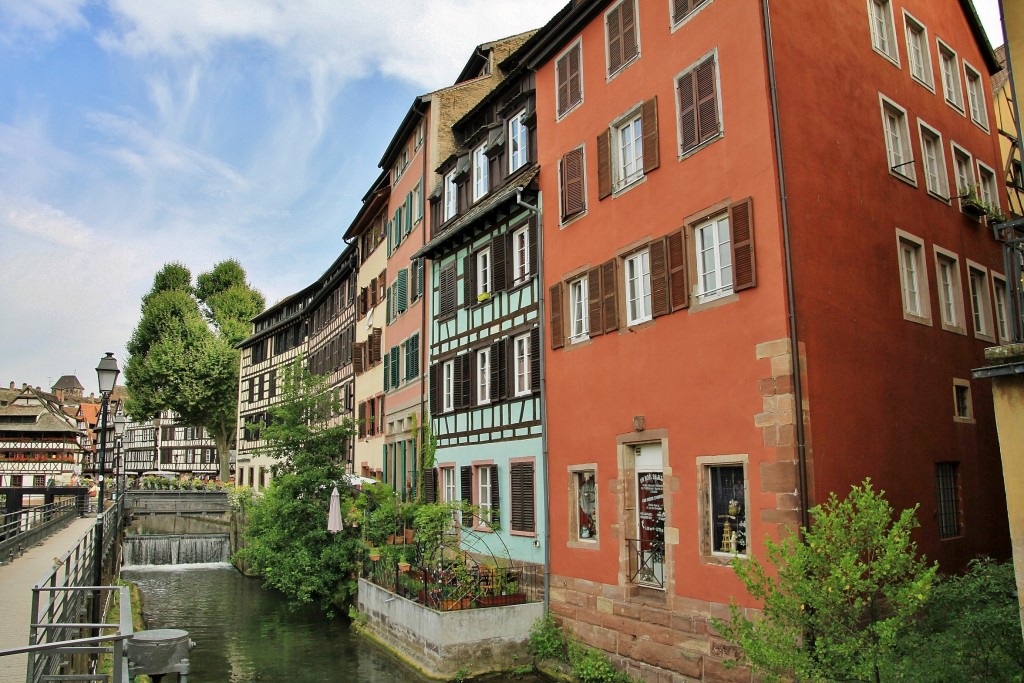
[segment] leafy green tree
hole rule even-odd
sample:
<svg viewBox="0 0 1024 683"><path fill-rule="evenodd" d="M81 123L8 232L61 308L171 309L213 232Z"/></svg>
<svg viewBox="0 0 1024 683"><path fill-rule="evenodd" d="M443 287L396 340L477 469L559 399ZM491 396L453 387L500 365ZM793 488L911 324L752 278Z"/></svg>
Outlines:
<svg viewBox="0 0 1024 683"><path fill-rule="evenodd" d="M275 458L274 477L262 497L255 498L248 512L247 545L236 555L262 576L267 584L281 591L294 604L315 603L329 615L339 614L357 591L356 574L362 545L358 529L346 527L333 536L327 529L330 495L335 485L339 489L343 514L355 506L357 491L346 481L344 460L345 444L354 432L350 421L330 427L328 416L336 411L321 378L310 375L300 359L285 369L282 402L270 409L271 419L260 435L269 443L264 453Z"/></svg>
<svg viewBox="0 0 1024 683"><path fill-rule="evenodd" d="M971 560L967 574L943 578L933 590L917 628L903 639L896 657L892 660L887 679L914 681L918 683L945 683L949 681L975 682L1024 682L1024 641L1021 637L1020 617L1012 562L1000 563L987 558Z"/></svg>
<svg viewBox="0 0 1024 683"><path fill-rule="evenodd" d="M163 410L174 410L185 424L205 427L217 445L221 481L229 478L230 449L235 441L239 366L239 352L234 346L246 336L250 320L264 308L262 294L246 285L244 272L236 261L226 261L199 276L200 288L192 288L190 269L179 263L166 264L155 276L153 286L143 298L141 318L127 346L129 357L125 366L125 379L130 392L125 409L134 419L153 419Z"/></svg>
<svg viewBox="0 0 1024 683"><path fill-rule="evenodd" d="M763 603L763 618L749 619L735 602L731 607L731 622L713 622L723 636L741 646L742 661L769 680L785 678L801 681L881 681L884 669L910 631L935 582L937 567L918 557L910 532L918 526L914 508L902 511L897 517L882 493L874 491L868 479L860 486L854 486L845 500L839 500L833 492L824 504L810 509L811 527L805 530L803 543L794 533L778 542L766 538L767 561L778 568L777 577L755 558L736 559L732 566L752 596Z"/></svg>

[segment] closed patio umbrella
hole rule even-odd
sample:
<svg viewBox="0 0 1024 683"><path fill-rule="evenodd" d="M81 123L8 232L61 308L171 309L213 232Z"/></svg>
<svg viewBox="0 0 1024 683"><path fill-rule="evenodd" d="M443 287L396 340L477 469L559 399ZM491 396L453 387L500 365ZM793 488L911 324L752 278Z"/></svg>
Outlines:
<svg viewBox="0 0 1024 683"><path fill-rule="evenodd" d="M328 529L329 533L336 534L342 529L342 523L340 507L340 495L337 487L334 487L331 495L329 508L328 521Z"/></svg>

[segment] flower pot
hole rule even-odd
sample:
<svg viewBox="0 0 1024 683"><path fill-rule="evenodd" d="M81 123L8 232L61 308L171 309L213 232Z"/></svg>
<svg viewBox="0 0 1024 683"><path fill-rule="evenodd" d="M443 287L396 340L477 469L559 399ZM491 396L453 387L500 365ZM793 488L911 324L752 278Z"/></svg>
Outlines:
<svg viewBox="0 0 1024 683"><path fill-rule="evenodd" d="M381 556L379 552L371 552L369 555L370 560L375 562L380 560Z"/></svg>
<svg viewBox="0 0 1024 683"><path fill-rule="evenodd" d="M404 535L404 539L406 544L412 544L414 541L414 535L415 533L413 529L406 529Z"/></svg>
<svg viewBox="0 0 1024 683"><path fill-rule="evenodd" d="M408 572L411 568L411 564L407 562L398 562L397 564L399 572Z"/></svg>

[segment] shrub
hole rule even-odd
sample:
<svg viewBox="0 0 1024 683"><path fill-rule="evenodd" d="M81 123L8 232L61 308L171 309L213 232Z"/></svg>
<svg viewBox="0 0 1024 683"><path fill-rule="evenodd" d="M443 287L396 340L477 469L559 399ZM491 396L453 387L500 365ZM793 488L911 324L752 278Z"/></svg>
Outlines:
<svg viewBox="0 0 1024 683"><path fill-rule="evenodd" d="M568 655L566 639L564 634L552 615L549 613L536 621L531 628L529 636L529 650L537 659L556 659L568 662Z"/></svg>

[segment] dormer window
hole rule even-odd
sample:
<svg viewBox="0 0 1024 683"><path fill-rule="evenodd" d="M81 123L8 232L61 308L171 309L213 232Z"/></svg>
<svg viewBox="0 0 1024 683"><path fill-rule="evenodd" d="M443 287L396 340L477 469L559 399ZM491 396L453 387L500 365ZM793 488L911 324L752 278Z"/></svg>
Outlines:
<svg viewBox="0 0 1024 683"><path fill-rule="evenodd" d="M454 169L446 174L444 179L443 200L443 221L447 221L455 216L457 212L457 195L456 172Z"/></svg>
<svg viewBox="0 0 1024 683"><path fill-rule="evenodd" d="M515 115L508 123L509 136L509 172L510 174L522 167L528 162L528 129L524 121L526 110L525 109Z"/></svg>

